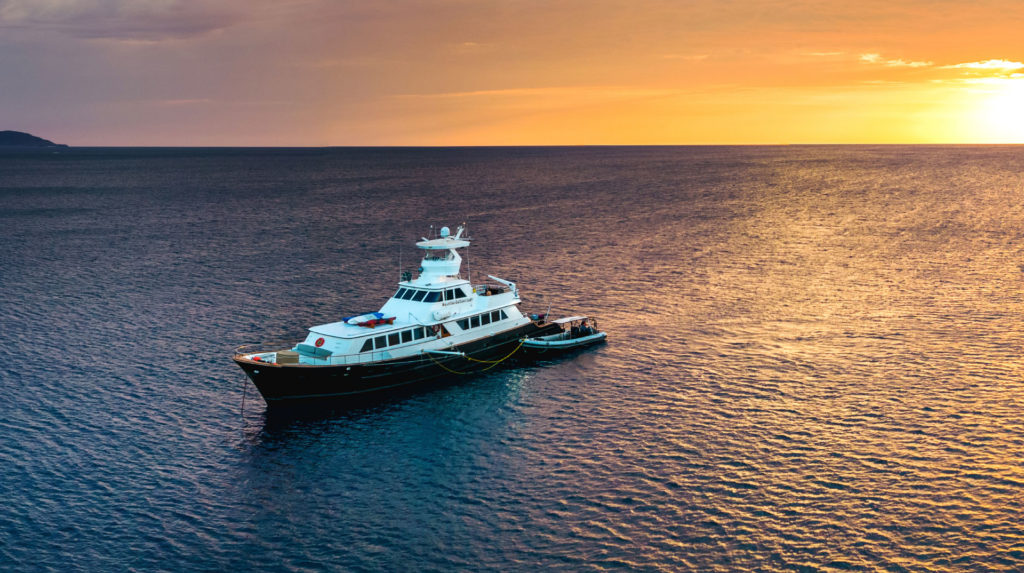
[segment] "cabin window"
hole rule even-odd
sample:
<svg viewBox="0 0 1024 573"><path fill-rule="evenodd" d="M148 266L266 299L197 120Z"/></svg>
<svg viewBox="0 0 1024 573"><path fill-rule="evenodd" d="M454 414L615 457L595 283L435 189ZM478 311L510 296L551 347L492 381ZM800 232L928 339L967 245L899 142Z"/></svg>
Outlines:
<svg viewBox="0 0 1024 573"><path fill-rule="evenodd" d="M479 315L471 317L470 322L471 324L471 328L475 328L480 326L480 316Z"/></svg>
<svg viewBox="0 0 1024 573"><path fill-rule="evenodd" d="M508 317L504 310L500 310L496 312L499 312L500 318L501 319L503 320L508 318Z"/></svg>
<svg viewBox="0 0 1024 573"><path fill-rule="evenodd" d="M427 303L431 303L438 302L441 298L441 291L429 291L423 300L423 302Z"/></svg>
<svg viewBox="0 0 1024 573"><path fill-rule="evenodd" d="M500 317L499 311L493 311L489 314L491 314L491 321L494 322L501 320L501 315Z"/></svg>
<svg viewBox="0 0 1024 573"><path fill-rule="evenodd" d="M455 298L465 298L468 296L465 292L461 287L459 287L454 289L455 293Z"/></svg>
<svg viewBox="0 0 1024 573"><path fill-rule="evenodd" d="M375 349L379 350L387 347L386 336L379 336L374 339L374 343Z"/></svg>
<svg viewBox="0 0 1024 573"><path fill-rule="evenodd" d="M490 313L486 313L481 315L481 324L485 325L490 323L491 321L491 317Z"/></svg>
<svg viewBox="0 0 1024 573"><path fill-rule="evenodd" d="M373 350L373 339L368 338L364 343L360 352L368 352Z"/></svg>
<svg viewBox="0 0 1024 573"><path fill-rule="evenodd" d="M417 328L412 331L413 333L414 339L417 340L424 338L425 334L424 333L424 329L422 328Z"/></svg>
<svg viewBox="0 0 1024 573"><path fill-rule="evenodd" d="M459 327L459 328L463 330L467 330L469 327L469 319L461 319L456 321L456 323Z"/></svg>
<svg viewBox="0 0 1024 573"><path fill-rule="evenodd" d="M407 291L408 290L404 288L400 288L394 296L393 298L399 299L403 297L403 295L405 295Z"/></svg>
<svg viewBox="0 0 1024 573"><path fill-rule="evenodd" d="M413 337L413 334L411 330L406 330L402 332L401 333L401 341L402 343L406 343L412 341Z"/></svg>
<svg viewBox="0 0 1024 573"><path fill-rule="evenodd" d="M427 291L417 290L415 292L412 300L415 302L419 302L423 300L424 297L427 293Z"/></svg>
<svg viewBox="0 0 1024 573"><path fill-rule="evenodd" d="M402 294L401 299L406 300L410 300L416 293L417 292L413 289L406 289L406 292Z"/></svg>
<svg viewBox="0 0 1024 573"><path fill-rule="evenodd" d="M400 338L398 333L393 333L388 335L388 345L396 345L400 343Z"/></svg>

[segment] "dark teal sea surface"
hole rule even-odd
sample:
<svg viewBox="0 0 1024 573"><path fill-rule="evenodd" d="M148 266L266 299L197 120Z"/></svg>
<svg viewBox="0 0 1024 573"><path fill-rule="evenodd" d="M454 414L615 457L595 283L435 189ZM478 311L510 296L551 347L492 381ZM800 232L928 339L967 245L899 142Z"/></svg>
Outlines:
<svg viewBox="0 0 1024 573"><path fill-rule="evenodd" d="M70 149L0 153L0 571L1024 571L1024 147L800 146L395 149ZM463 270L517 280L529 310L596 314L610 342L564 359L491 371L368 402L270 412L229 355L238 344L303 336L305 327L376 309L394 292L402 267L416 268L415 242L435 227L464 223L474 241Z"/></svg>

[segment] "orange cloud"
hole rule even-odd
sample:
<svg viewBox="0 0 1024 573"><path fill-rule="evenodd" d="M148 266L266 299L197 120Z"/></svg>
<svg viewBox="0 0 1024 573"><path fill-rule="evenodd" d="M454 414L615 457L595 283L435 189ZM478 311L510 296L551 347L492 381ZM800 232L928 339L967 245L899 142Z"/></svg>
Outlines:
<svg viewBox="0 0 1024 573"><path fill-rule="evenodd" d="M991 59L989 60L964 63L946 66L942 69L953 69L964 70L972 76L976 77L1003 78L1019 78L1024 77L1024 74L1020 73L1024 68L1024 63L1002 59Z"/></svg>
<svg viewBox="0 0 1024 573"><path fill-rule="evenodd" d="M984 61L965 63L946 66L943 68L952 69L958 68L969 69L1011 71L1024 68L1024 63L1011 61L1002 59L992 59Z"/></svg>
<svg viewBox="0 0 1024 573"><path fill-rule="evenodd" d="M935 65L930 61L912 61L908 62L901 59L883 59L881 55L876 53L865 53L860 56L860 61L871 64L880 64L889 67L908 67L912 68L929 67Z"/></svg>

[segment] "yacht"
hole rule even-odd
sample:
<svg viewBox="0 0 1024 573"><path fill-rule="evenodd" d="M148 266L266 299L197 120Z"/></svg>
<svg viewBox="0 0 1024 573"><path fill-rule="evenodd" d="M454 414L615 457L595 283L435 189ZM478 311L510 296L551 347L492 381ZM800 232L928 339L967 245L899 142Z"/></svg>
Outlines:
<svg viewBox="0 0 1024 573"><path fill-rule="evenodd" d="M339 321L309 328L305 339L293 345L249 345L238 348L232 357L252 381L269 406L280 402L356 395L407 386L447 375L471 373L491 369L517 354L526 339L561 332L561 326L544 321L544 316L525 316L520 310L520 293L516 283L488 275L493 282L474 284L460 276L462 258L457 250L470 247L470 239L463 237L464 225L453 236L447 226L440 229L438 236L415 243L424 252L417 278L405 271L394 295L377 311L343 318Z"/></svg>

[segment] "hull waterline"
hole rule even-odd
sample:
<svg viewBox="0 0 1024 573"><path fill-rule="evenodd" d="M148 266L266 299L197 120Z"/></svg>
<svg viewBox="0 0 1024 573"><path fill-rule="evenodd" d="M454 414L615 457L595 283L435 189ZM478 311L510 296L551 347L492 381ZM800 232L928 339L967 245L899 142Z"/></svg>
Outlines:
<svg viewBox="0 0 1024 573"><path fill-rule="evenodd" d="M502 359L513 358L522 352L521 343L522 338L550 333L557 329L553 324L539 325L532 323L482 339L456 346L452 349L465 355L422 354L411 357L375 362L341 365L277 364L253 361L237 354L234 359L252 381L268 405L325 399L341 399L413 387L433 380L475 373L499 366Z"/></svg>

